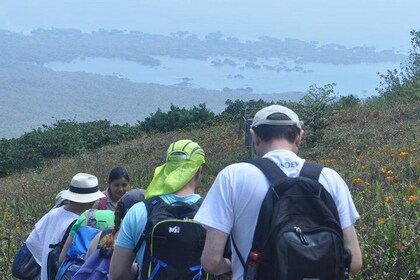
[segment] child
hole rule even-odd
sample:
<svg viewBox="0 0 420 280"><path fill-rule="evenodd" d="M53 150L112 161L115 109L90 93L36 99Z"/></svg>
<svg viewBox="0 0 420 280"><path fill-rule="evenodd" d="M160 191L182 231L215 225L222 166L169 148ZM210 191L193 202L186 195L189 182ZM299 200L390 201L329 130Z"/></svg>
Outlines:
<svg viewBox="0 0 420 280"><path fill-rule="evenodd" d="M130 179L128 172L125 168L118 166L112 169L109 174L108 179L108 184L107 189L103 192L106 197L100 200L94 205L93 209L106 210L110 210L115 211L116 204L119 199L126 193L129 187Z"/></svg>

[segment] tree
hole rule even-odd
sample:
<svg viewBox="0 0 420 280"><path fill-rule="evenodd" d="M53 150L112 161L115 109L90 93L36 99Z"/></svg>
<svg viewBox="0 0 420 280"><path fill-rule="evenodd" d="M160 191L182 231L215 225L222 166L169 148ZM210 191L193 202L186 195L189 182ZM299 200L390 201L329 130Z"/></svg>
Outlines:
<svg viewBox="0 0 420 280"><path fill-rule="evenodd" d="M400 65L400 72L396 69L392 70L387 70L387 74L380 74L381 79L379 88L377 88L378 93L387 100L391 101L396 100L406 100L411 101L418 100L420 96L420 30L416 31L414 30L410 32L412 39L411 38L412 48L409 52L409 56L406 62Z"/></svg>
<svg viewBox="0 0 420 280"><path fill-rule="evenodd" d="M246 105L245 101L237 99L234 101L231 100L231 99L227 99L229 100L226 100L225 105L227 105L226 109L222 112L221 116L225 117L229 119L238 119L244 114L246 109Z"/></svg>
<svg viewBox="0 0 420 280"><path fill-rule="evenodd" d="M323 134L323 130L328 126L331 120L332 114L332 108L331 104L336 100L337 95L334 90L335 84L328 84L322 87L317 87L315 84L310 86L308 91L306 95L301 99L299 111L302 119L307 129L309 128L308 134L306 137L306 141L310 144L314 144L318 139L322 138Z"/></svg>
<svg viewBox="0 0 420 280"><path fill-rule="evenodd" d="M213 124L215 118L215 114L208 109L205 104L199 104L198 107L194 105L192 109L180 108L172 104L169 111L165 113L159 108L156 113L152 114L140 123L141 129L147 132L151 132L155 131L164 132L172 131L178 129L189 129L197 127L202 127Z"/></svg>
<svg viewBox="0 0 420 280"><path fill-rule="evenodd" d="M334 107L336 109L341 110L345 109L352 108L357 105L360 104L360 99L356 97L353 95L349 95L347 96L342 96L335 102Z"/></svg>

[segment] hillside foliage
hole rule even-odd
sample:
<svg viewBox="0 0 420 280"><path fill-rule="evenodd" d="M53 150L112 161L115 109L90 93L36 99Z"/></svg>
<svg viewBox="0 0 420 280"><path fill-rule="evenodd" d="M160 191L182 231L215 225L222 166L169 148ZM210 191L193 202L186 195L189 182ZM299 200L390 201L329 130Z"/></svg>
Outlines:
<svg viewBox="0 0 420 280"><path fill-rule="evenodd" d="M107 120L101 120L89 122L78 122L74 120L59 120L52 125L44 125L40 128L28 132L16 139L0 139L0 177L10 175L28 168L34 168L41 167L51 159L63 156L80 154L107 145L115 145L140 136L145 133L162 132L208 127L218 122L231 121L250 116L263 107L272 103L261 99L246 101L238 100L234 101L226 100L227 109L218 115L208 109L204 103L188 109L172 105L166 113L159 109L143 121L139 121L134 125L116 125ZM332 84L317 88L314 84L310 89L307 95L299 102L276 102L296 109L315 136L311 136L309 143L315 143L316 139L322 136L321 130L327 125L332 103L336 96ZM337 101L343 103L342 99L348 97L343 97Z"/></svg>

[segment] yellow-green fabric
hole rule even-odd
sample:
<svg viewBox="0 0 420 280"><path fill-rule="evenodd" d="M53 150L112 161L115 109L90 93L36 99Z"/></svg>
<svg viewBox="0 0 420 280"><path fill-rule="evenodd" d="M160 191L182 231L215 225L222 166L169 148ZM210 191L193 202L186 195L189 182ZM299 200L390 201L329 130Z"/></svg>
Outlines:
<svg viewBox="0 0 420 280"><path fill-rule="evenodd" d="M96 221L96 225L100 228L104 229L105 228L113 228L114 226L114 218L115 216L113 211L111 210L95 210L94 216ZM89 210L87 210L81 214L75 223L72 227L70 231L70 236L74 237L74 236L80 227L85 226L86 226L87 222L87 214Z"/></svg>
<svg viewBox="0 0 420 280"><path fill-rule="evenodd" d="M154 174L153 178L146 191L146 199L157 196L174 193L181 189L191 180L202 165L206 166L205 161L205 152L197 143L187 139L188 140L180 140L171 144L167 150L166 163L156 168Z"/></svg>

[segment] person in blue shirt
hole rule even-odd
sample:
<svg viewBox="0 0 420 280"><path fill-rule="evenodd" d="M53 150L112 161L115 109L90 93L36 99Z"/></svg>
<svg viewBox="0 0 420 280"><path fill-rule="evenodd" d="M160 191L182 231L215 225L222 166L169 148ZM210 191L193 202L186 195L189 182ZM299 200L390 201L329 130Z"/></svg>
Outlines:
<svg viewBox="0 0 420 280"><path fill-rule="evenodd" d="M153 178L146 191L146 200L155 197L160 197L165 203L170 204L177 202L182 202L192 204L198 201L202 197L195 193L198 186L200 185L203 174L203 168L205 166L205 152L197 143L190 140L180 140L170 144L166 154L166 162L162 165L156 168ZM121 228L116 241L115 246L110 265L110 274L113 280L124 279L135 279L136 276L131 267L136 258L138 264L142 264L145 247L144 243L136 254L134 250L139 239L145 229L148 217L145 203L141 202L134 205L127 213L122 222Z"/></svg>

